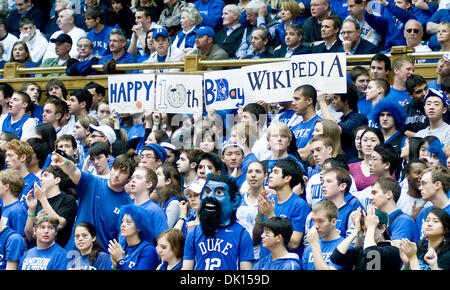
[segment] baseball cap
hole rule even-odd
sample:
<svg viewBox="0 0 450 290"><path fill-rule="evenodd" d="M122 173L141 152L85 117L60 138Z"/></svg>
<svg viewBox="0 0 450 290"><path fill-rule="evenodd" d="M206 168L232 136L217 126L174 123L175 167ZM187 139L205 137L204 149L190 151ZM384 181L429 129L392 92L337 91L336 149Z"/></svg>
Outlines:
<svg viewBox="0 0 450 290"><path fill-rule="evenodd" d="M98 126L91 124L90 123L89 127L90 132L96 131L100 132L105 136L106 136L111 146L116 140L116 135L114 131L110 126L106 125L100 125Z"/></svg>
<svg viewBox="0 0 450 290"><path fill-rule="evenodd" d="M61 34L56 37L57 38L53 38L50 40L52 43L59 42L64 43L68 43L72 45L73 41L72 43L72 38L67 34Z"/></svg>
<svg viewBox="0 0 450 290"><path fill-rule="evenodd" d="M168 149L175 151L176 149L176 147L172 144L168 142L161 142L160 145L165 148Z"/></svg>
<svg viewBox="0 0 450 290"><path fill-rule="evenodd" d="M228 142L226 143L225 143L222 149L221 154L223 155L224 152L226 148L231 147L239 147L242 151L243 152L244 152L244 148L239 144L235 142Z"/></svg>
<svg viewBox="0 0 450 290"><path fill-rule="evenodd" d="M202 178L197 178L184 190L184 194L187 195L189 191L190 190L196 193L201 193L202 189L206 182L206 180Z"/></svg>
<svg viewBox="0 0 450 290"><path fill-rule="evenodd" d="M151 144L145 145L142 150L143 151L147 149L152 149L158 156L162 163L164 163L167 157L167 154L166 150L162 146L158 144L153 143Z"/></svg>
<svg viewBox="0 0 450 290"><path fill-rule="evenodd" d="M447 53L442 56L444 60L449 61L450 61L450 53Z"/></svg>
<svg viewBox="0 0 450 290"><path fill-rule="evenodd" d="M194 30L194 33L198 35L198 36L202 36L207 35L210 37L214 38L215 37L215 33L213 29L211 27L207 26L202 26L199 28Z"/></svg>
<svg viewBox="0 0 450 290"><path fill-rule="evenodd" d="M153 31L152 38L155 39L157 38L157 36L161 35L166 38L169 38L169 34L167 30L163 27L159 28L157 28Z"/></svg>
<svg viewBox="0 0 450 290"><path fill-rule="evenodd" d="M427 98L433 96L437 97L441 99L444 105L444 106L448 108L448 100L445 94L443 94L440 92L432 88L429 88L428 92L424 98L424 105L426 102Z"/></svg>

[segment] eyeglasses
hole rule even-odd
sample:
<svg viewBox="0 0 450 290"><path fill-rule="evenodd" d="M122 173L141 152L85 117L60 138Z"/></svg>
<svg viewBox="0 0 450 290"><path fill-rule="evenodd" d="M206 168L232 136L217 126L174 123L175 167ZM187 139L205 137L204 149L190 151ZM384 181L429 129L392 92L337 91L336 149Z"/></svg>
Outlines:
<svg viewBox="0 0 450 290"><path fill-rule="evenodd" d="M92 134L88 137L93 138L98 138L96 137L100 138L105 137L103 135L93 134Z"/></svg>
<svg viewBox="0 0 450 290"><path fill-rule="evenodd" d="M141 155L141 157L140 155L141 159L152 159L150 158L156 159L156 157L151 155Z"/></svg>
<svg viewBox="0 0 450 290"><path fill-rule="evenodd" d="M419 29L406 29L407 33L413 33L418 34L419 33Z"/></svg>

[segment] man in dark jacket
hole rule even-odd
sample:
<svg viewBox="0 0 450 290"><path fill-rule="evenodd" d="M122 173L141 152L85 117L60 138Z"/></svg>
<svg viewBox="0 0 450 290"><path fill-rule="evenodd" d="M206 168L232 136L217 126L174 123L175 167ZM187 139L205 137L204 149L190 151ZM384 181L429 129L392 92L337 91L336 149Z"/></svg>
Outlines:
<svg viewBox="0 0 450 290"><path fill-rule="evenodd" d="M321 27L321 36L324 42L312 48L312 53L318 53L337 52L339 48L343 44L339 38L339 34L342 22L339 17L335 16L329 16L322 21Z"/></svg>
<svg viewBox="0 0 450 290"><path fill-rule="evenodd" d="M342 32L343 40L342 45L338 51L345 52L352 55L357 54L374 54L378 52L377 47L368 41L361 38L361 31L360 26L358 22L352 19L348 19L343 22L342 28Z"/></svg>
<svg viewBox="0 0 450 290"><path fill-rule="evenodd" d="M8 31L18 37L19 37L20 33L20 27L19 23L21 18L26 17L33 19L37 29L43 31L50 17L43 12L43 11L33 4L31 0L15 0L16 9L12 10L9 15L7 19L7 23Z"/></svg>
<svg viewBox="0 0 450 290"><path fill-rule="evenodd" d="M288 58L294 55L306 54L311 52L311 49L302 45L303 33L303 29L301 25L295 24L290 24L286 26L285 40L285 44L282 44L280 48L274 51L274 57L278 58L278 57L282 58L284 57Z"/></svg>
<svg viewBox="0 0 450 290"><path fill-rule="evenodd" d="M215 43L225 50L230 58L235 58L237 49L238 49L244 33L245 27L242 26L239 21L241 14L241 12L238 6L234 4L229 4L224 7L222 14L223 24L223 28L216 33L215 38Z"/></svg>
<svg viewBox="0 0 450 290"><path fill-rule="evenodd" d="M252 32L252 37L251 44L253 49L253 53L248 55L243 58L245 59L268 58L274 57L273 56L273 55L271 51L270 52L271 48L267 46L269 41L269 33L267 29L263 27L256 27Z"/></svg>
<svg viewBox="0 0 450 290"><path fill-rule="evenodd" d="M311 16L307 19L305 21L303 25L304 32L303 37L305 47L306 46L315 46L323 42L321 34L322 22L329 16L336 16L338 17L335 13L330 10L330 4L329 0L311 0Z"/></svg>

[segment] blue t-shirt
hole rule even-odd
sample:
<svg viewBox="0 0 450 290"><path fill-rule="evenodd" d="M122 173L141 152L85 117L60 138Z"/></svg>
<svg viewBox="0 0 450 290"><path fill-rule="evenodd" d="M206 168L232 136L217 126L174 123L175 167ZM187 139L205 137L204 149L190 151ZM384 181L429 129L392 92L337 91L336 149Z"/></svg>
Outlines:
<svg viewBox="0 0 450 290"><path fill-rule="evenodd" d="M27 209L28 209L28 207L26 203L26 197L29 191L32 190L34 194L34 183L37 182L40 186L39 177L32 173L29 173L24 179L24 187L20 194L18 198L21 204Z"/></svg>
<svg viewBox="0 0 450 290"><path fill-rule="evenodd" d="M35 247L27 251L21 259L19 264L18 270L66 270L68 262L67 253L65 249L60 246L55 242L52 246L44 250L40 250Z"/></svg>
<svg viewBox="0 0 450 290"><path fill-rule="evenodd" d="M317 115L312 118L306 122L302 122L291 128L291 130L296 139L296 144L298 149L303 148L305 147L312 137L312 135L316 121L323 119L319 116Z"/></svg>
<svg viewBox="0 0 450 290"><path fill-rule="evenodd" d="M424 232L422 227L426 217L433 207L434 206L429 206L431 207L426 207L421 210L418 215L416 219L417 233L416 237L418 237L420 242L424 236ZM443 208L449 215L450 213L450 205L446 206L448 207Z"/></svg>
<svg viewBox="0 0 450 290"><path fill-rule="evenodd" d="M110 240L118 238L119 228L120 207L127 204L131 203L132 201L128 194L123 190L119 192L111 190L108 185L108 179L97 177L85 172L81 172L81 177L76 189L78 200L78 204L77 217L72 230L72 234L65 248L69 250L75 249L74 238L74 233L75 225L81 222L88 222L92 224L96 227L97 232L96 236L102 246L103 250L107 251Z"/></svg>
<svg viewBox="0 0 450 290"><path fill-rule="evenodd" d="M103 30L98 33L95 32L95 29L92 29L87 33L86 37L92 41L93 47L93 52L92 54L97 57L98 56L102 56L108 54L110 54L109 47L109 32L115 28L108 26L105 25L103 29Z"/></svg>
<svg viewBox="0 0 450 290"><path fill-rule="evenodd" d="M42 106L35 104L34 107L33 113L32 117L35 119L37 124L42 124L43 106Z"/></svg>
<svg viewBox="0 0 450 290"><path fill-rule="evenodd" d="M19 261L23 255L26 249L26 245L23 237L17 233L12 229L8 227L4 227L4 228L0 233L0 270L5 270L6 268L7 261Z"/></svg>
<svg viewBox="0 0 450 290"><path fill-rule="evenodd" d="M390 239L393 240L406 238L411 241L418 243L419 242L419 238L416 224L410 215L402 212L401 209L399 209L389 214L389 220L390 220L397 215L397 216L393 221L389 223L389 231Z"/></svg>
<svg viewBox="0 0 450 290"><path fill-rule="evenodd" d="M442 89L441 85L437 83L437 80L431 80L433 81L429 81L427 84L428 88L432 88L438 91L441 91Z"/></svg>
<svg viewBox="0 0 450 290"><path fill-rule="evenodd" d="M131 246L126 245L126 242L121 244L122 248L125 252L125 256L118 262L118 269L123 270L155 270L157 267L159 258L156 250L149 242L145 241L141 241L139 244Z"/></svg>
<svg viewBox="0 0 450 290"><path fill-rule="evenodd" d="M320 238L319 240L322 253L322 256L327 264L339 270L344 268L335 264L330 260L332 254L335 249L344 239L342 236L337 239L330 241L324 241ZM316 270L313 257L311 246L308 246L305 250L302 257L302 270Z"/></svg>
<svg viewBox="0 0 450 290"><path fill-rule="evenodd" d="M361 113L367 116L371 113L372 109L372 103L366 100L366 97L364 97L358 99L357 106L359 113Z"/></svg>
<svg viewBox="0 0 450 290"><path fill-rule="evenodd" d="M276 260L272 260L272 255L268 255L261 259L256 263L253 266L252 270L301 270L300 260L297 254L293 253L289 253L283 257Z"/></svg>
<svg viewBox="0 0 450 290"><path fill-rule="evenodd" d="M79 251L73 251L77 253L76 254L75 258L68 268L69 269L93 270L110 270L111 268L111 263L110 256L108 253L101 251L97 253L97 256L95 260L91 264L90 260L90 256L89 254L85 255L81 255Z"/></svg>
<svg viewBox="0 0 450 290"><path fill-rule="evenodd" d="M393 89L392 85L389 94L384 98L390 98L391 101L396 102L401 105L404 106L402 105L408 104L412 102L411 98L408 95L408 93L406 89L404 90L398 90L394 88Z"/></svg>
<svg viewBox="0 0 450 290"><path fill-rule="evenodd" d="M269 195L269 199L274 199L275 205L274 212L276 216L283 217L289 220L292 224L293 231L304 233L305 231L305 227L306 219L311 210L305 200L294 193L292 193L291 197L283 203L278 203L278 199L276 195L273 194ZM260 258L262 258L271 253L270 251L262 246L262 240L261 243L261 247ZM303 244L301 241L298 248L291 251L300 255L298 256L300 257L303 251Z"/></svg>
<svg viewBox="0 0 450 290"><path fill-rule="evenodd" d="M219 228L214 237L206 237L203 233L201 225L196 226L195 228L188 232L185 244L183 260L195 260L194 270L239 270L239 262L250 261L254 261L254 256L251 235L239 223L236 222L226 227Z"/></svg>
<svg viewBox="0 0 450 290"><path fill-rule="evenodd" d="M145 134L145 129L143 125L144 124L136 124L138 125L133 125L133 126L129 128L125 127L121 127L126 130L127 134L128 140L131 140L137 138L143 138Z"/></svg>
<svg viewBox="0 0 450 290"><path fill-rule="evenodd" d="M27 218L27 209L23 205L23 204L17 201L7 206L2 206L2 213L1 220L3 224L11 228L15 231L22 236L24 236L24 230Z"/></svg>
<svg viewBox="0 0 450 290"><path fill-rule="evenodd" d="M168 263L167 261L163 261L160 265L158 270L168 270ZM179 263L169 270L181 270L183 262L183 261L182 259Z"/></svg>

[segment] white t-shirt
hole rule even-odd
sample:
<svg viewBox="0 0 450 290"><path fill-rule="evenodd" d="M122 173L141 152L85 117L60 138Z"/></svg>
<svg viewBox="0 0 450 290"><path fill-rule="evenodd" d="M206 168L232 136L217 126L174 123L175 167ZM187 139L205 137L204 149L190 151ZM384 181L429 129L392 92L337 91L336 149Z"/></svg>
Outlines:
<svg viewBox="0 0 450 290"><path fill-rule="evenodd" d="M432 135L433 136L437 137L440 141L441 143L445 144L450 143L450 125L445 122L443 122L440 126L435 129L430 129L430 126L417 132L414 137L424 137Z"/></svg>
<svg viewBox="0 0 450 290"><path fill-rule="evenodd" d="M78 55L77 48L77 43L80 38L86 36L86 32L82 29L77 27L74 27L71 31L67 33L72 39L72 45L71 49L69 53L70 57L74 58ZM42 59L42 62L49 58L53 58L57 57L55 50L55 44L50 41L49 42L46 51ZM60 30L55 32L51 35L49 39L51 40L64 33L62 30Z"/></svg>
<svg viewBox="0 0 450 290"><path fill-rule="evenodd" d="M401 183L401 191L400 196L396 204L398 208L409 215L411 215L414 202L416 202L416 207L420 207L421 205L425 203L424 207L427 207L432 206L432 203L428 201L425 201L421 198L417 198L410 196L407 192L409 188L408 187L408 180L405 178Z"/></svg>

